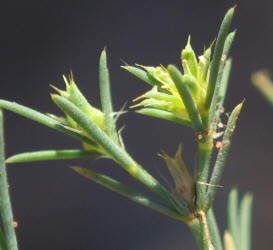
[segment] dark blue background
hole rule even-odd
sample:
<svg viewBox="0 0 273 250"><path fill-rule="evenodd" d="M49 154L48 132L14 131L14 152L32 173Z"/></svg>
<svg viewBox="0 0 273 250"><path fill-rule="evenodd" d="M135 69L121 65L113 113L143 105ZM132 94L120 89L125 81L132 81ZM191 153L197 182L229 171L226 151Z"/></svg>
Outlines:
<svg viewBox="0 0 273 250"><path fill-rule="evenodd" d="M206 1L102 1L7 1L1 4L0 16L1 86L0 97L18 102L41 111L62 114L50 100L49 92L53 92L49 84L64 88L61 75L72 69L77 83L93 105L99 106L98 91L98 61L101 50L107 45L115 109L119 110L125 103L131 104L131 100L147 90L147 86L120 68L121 59L130 64L137 63L145 65L153 65L174 63L179 65L180 51L185 45L189 32L192 37L192 45L199 54L216 36L219 25L226 10L237 2L216 0ZM84 160L18 164L8 166L11 193L15 217L19 224L17 231L20 248L25 250L71 250L135 250L198 249L187 227L181 223L138 205L103 188L80 176L67 167L74 165L81 165L106 173L144 192L148 191L134 181L115 164L107 160L89 161ZM238 186L241 192L252 191L255 197L253 229L253 249L272 249L273 211L272 193L273 163L272 144L273 111L250 84L250 76L253 71L262 68L269 68L273 73L273 24L272 20L273 4L272 0L251 1L241 0L238 5L232 27L238 30L231 54L234 60L229 92L227 97L226 110L231 111L233 107L245 98L246 102L240 118L222 183L225 187L219 190L215 205L216 212L222 232L226 224L226 203L227 193L233 185ZM167 122L141 116L131 111L120 118L119 125L127 124L123 135L128 150L136 160L152 173L157 174L156 168L164 172L165 164L156 155L162 149L172 155L181 141L185 145L184 158L189 168L194 171L196 146L191 130ZM65 136L19 116L5 112L7 155L25 151L54 148L59 149L79 147L79 143Z"/></svg>

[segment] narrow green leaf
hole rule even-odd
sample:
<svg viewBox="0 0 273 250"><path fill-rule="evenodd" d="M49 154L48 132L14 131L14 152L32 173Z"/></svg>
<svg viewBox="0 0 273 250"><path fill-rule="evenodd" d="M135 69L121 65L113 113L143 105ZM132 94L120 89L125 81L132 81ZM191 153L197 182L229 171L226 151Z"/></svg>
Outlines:
<svg viewBox="0 0 273 250"><path fill-rule="evenodd" d="M235 6L234 8L229 9L224 18L221 25L216 42L213 56L212 63L210 71L210 76L208 85L206 101L205 106L208 111L210 108L215 88L218 74L221 61L223 52L224 44L230 27L233 16L235 10Z"/></svg>
<svg viewBox="0 0 273 250"><path fill-rule="evenodd" d="M8 250L16 250L18 249L16 236L15 229L13 225L14 222L12 209L9 192L8 188L9 188L5 162L4 141L4 136L3 117L3 113L1 109L0 110L0 174L0 211L5 238Z"/></svg>
<svg viewBox="0 0 273 250"><path fill-rule="evenodd" d="M60 96L56 95L52 95L53 101L69 116L90 136L99 144L103 147L108 155L125 169L128 173L148 187L159 194L161 197L167 201L169 201L166 189L155 179L146 171L138 164L134 161L126 151L110 139L96 124L92 121L79 109L72 103L66 99Z"/></svg>
<svg viewBox="0 0 273 250"><path fill-rule="evenodd" d="M4 100L0 100L0 108L3 108L12 112L16 113L29 119L33 120L46 126L68 135L74 138L87 143L91 145L96 147L97 145L89 138L83 135L77 130L69 127L62 124L56 120L44 114L32 109L22 105L18 104L17 103Z"/></svg>
<svg viewBox="0 0 273 250"><path fill-rule="evenodd" d="M100 174L88 169L81 167L72 167L73 170L85 177L119 194L128 198L144 206L149 207L159 212L171 217L180 220L184 218L176 212L176 211L157 201L153 199L148 196L144 195L125 185L116 180L105 175Z"/></svg>
<svg viewBox="0 0 273 250"><path fill-rule="evenodd" d="M252 212L252 208L253 198L251 194L245 194L240 204L240 250L250 250L251 248L251 224Z"/></svg>
<svg viewBox="0 0 273 250"><path fill-rule="evenodd" d="M217 155L216 161L212 172L211 177L208 188L207 195L207 201L206 208L209 208L211 205L215 196L217 188L221 179L225 164L230 147L233 134L235 129L236 123L237 120L241 110L243 103L244 102L242 102L234 108L228 120L228 121L225 132L224 131L223 139L221 143L222 145Z"/></svg>
<svg viewBox="0 0 273 250"><path fill-rule="evenodd" d="M0 228L0 250L8 250L6 243L6 241L4 237L4 234L2 228Z"/></svg>
<svg viewBox="0 0 273 250"><path fill-rule="evenodd" d="M238 190L236 189L232 189L229 194L228 201L227 217L228 223L228 231L229 231L236 249L241 249L239 248L240 244L240 235L239 220L238 201Z"/></svg>
<svg viewBox="0 0 273 250"><path fill-rule="evenodd" d="M226 95L229 81L231 69L232 67L232 60L231 58L227 60L224 67L222 77L221 84L219 88L218 99L219 97L219 107L218 112L219 112L221 107L223 107L223 105ZM218 116L219 118L219 115Z"/></svg>
<svg viewBox="0 0 273 250"><path fill-rule="evenodd" d="M227 71L225 70L227 58L228 55L236 33L235 32L235 31L228 34L225 41L221 59L219 67L218 72L215 89L214 92L210 108L209 115L209 125L215 123L215 119L217 121L219 113L220 112L215 112L218 111L216 110L221 108L221 106L220 106L223 102L224 101L220 99L219 93L220 93L220 87L222 92L227 90L227 82L223 82L223 78L224 70L226 75ZM226 93L221 93L224 97ZM225 85L222 87L223 83Z"/></svg>
<svg viewBox="0 0 273 250"><path fill-rule="evenodd" d="M107 67L107 59L106 50L104 49L101 54L100 58L99 67L99 76L100 96L101 104L105 119L106 131L109 136L113 138L114 137L116 142L118 138L117 134L114 120L113 115L113 110L111 94L109 71Z"/></svg>
<svg viewBox="0 0 273 250"><path fill-rule="evenodd" d="M160 86L163 84L161 83L152 77L149 73L144 70L137 67L131 66L121 66L121 68L123 68L127 70L129 72L145 82L153 86Z"/></svg>
<svg viewBox="0 0 273 250"><path fill-rule="evenodd" d="M96 151L86 150L74 150L68 149L70 150L47 150L39 151L27 152L16 154L6 159L6 163L11 163L32 162L37 161L56 160L70 159L89 158L94 158L102 156L102 154Z"/></svg>
<svg viewBox="0 0 273 250"><path fill-rule="evenodd" d="M176 117L176 114L172 112L162 110L153 108L144 108L137 111L136 112L144 115L151 116L157 118L165 119L166 120L181 124L187 126L191 127L191 122L187 120L182 120L184 119L179 118L179 113Z"/></svg>
<svg viewBox="0 0 273 250"><path fill-rule="evenodd" d="M214 247L215 250L222 250L223 248L221 239L219 230L216 219L215 218L214 212L212 206L208 211L207 216L207 220L209 231L211 237L212 243Z"/></svg>
<svg viewBox="0 0 273 250"><path fill-rule="evenodd" d="M196 133L201 132L203 131L203 127L201 118L195 101L191 91L189 87L185 82L181 73L174 65L169 65L168 68L169 74L170 72L171 77L174 82L188 113L191 119L192 126Z"/></svg>

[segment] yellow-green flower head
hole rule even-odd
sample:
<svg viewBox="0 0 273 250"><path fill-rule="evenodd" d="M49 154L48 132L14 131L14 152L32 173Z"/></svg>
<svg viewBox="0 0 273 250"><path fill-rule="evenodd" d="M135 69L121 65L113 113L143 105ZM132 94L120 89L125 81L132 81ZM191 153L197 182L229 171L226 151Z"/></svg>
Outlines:
<svg viewBox="0 0 273 250"><path fill-rule="evenodd" d="M191 120L177 87L168 69L161 65L156 67L137 65L139 67L126 66L122 67L154 87L152 89L133 101L141 101L132 107L143 107L138 112L143 114L165 119L177 122L191 126ZM181 51L181 58L183 70L183 82L187 85L190 90L198 109L199 113L202 114L207 90L210 61L211 47L204 51L204 54L200 56L198 61L191 46L189 37L186 47Z"/></svg>
<svg viewBox="0 0 273 250"><path fill-rule="evenodd" d="M86 99L77 86L74 80L73 75L71 72L68 79L64 76L63 77L66 86L66 90L64 91L59 89L54 86L52 86L61 96L66 98L80 109L98 126L102 129L105 130L104 119L104 115L101 110L98 109L92 106ZM72 127L77 128L79 127L77 125L68 115L67 120L68 124Z"/></svg>

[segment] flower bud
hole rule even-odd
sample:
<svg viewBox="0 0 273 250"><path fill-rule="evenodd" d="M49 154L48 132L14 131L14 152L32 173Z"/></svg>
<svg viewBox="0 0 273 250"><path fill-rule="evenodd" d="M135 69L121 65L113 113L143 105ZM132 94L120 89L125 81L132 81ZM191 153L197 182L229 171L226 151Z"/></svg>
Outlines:
<svg viewBox="0 0 273 250"><path fill-rule="evenodd" d="M182 50L182 64L184 71L185 74L190 74L196 77L197 77L198 67L196 56L191 46L190 41L190 37L189 35L187 44L185 48L185 49Z"/></svg>
<svg viewBox="0 0 273 250"><path fill-rule="evenodd" d="M75 105L80 109L98 126L102 129L105 130L104 119L104 114L98 109L94 107L88 102L79 89L74 81L72 73L71 73L68 80L64 75L63 78L66 86L66 90L64 91L59 89L54 86L52 86L59 94L67 99ZM69 117L67 117L67 122L68 122L70 126L77 128L77 124Z"/></svg>

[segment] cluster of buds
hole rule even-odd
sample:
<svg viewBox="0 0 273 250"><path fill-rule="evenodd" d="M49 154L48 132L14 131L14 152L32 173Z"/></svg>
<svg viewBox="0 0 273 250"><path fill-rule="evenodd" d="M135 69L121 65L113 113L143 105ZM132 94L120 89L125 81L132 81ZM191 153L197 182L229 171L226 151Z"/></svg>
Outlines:
<svg viewBox="0 0 273 250"><path fill-rule="evenodd" d="M187 125L193 127L192 121L183 97L180 91L174 76L171 71L170 67L159 66L155 67L147 66L135 65L139 67L127 66L122 66L127 70L152 86L152 89L134 100L135 101L141 101L131 107L143 107L137 112L147 115L169 120ZM182 84L188 88L192 97L201 116L204 111L204 106L207 93L207 89L209 77L211 50L211 46L197 59L196 55L190 43L190 35L186 47L182 50L181 54L182 68L183 66Z"/></svg>
<svg viewBox="0 0 273 250"><path fill-rule="evenodd" d="M51 86L59 95L75 105L78 108L92 121L103 131L105 132L106 130L104 114L101 110L96 108L90 104L82 93L79 89L74 80L73 74L71 72L68 78L64 75L63 78L65 83L66 89L62 90L52 85ZM94 150L103 153L103 149L89 136L79 124L72 119L69 115L65 113L66 117L59 117L51 115L51 116L59 121L64 125L73 129L74 129L94 142L94 144L83 142L84 149L89 150ZM56 94L52 94L52 98L55 103L55 98Z"/></svg>

